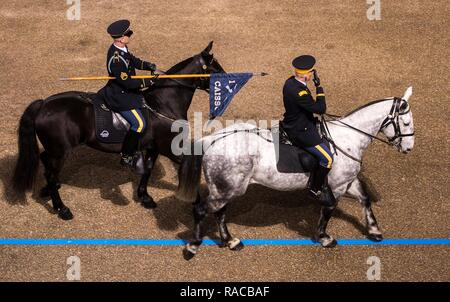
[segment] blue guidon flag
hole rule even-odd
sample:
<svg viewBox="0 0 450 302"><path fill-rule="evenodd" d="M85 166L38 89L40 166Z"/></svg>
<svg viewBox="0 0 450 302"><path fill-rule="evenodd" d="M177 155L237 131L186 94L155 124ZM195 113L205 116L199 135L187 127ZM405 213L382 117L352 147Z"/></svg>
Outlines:
<svg viewBox="0 0 450 302"><path fill-rule="evenodd" d="M214 118L223 114L230 103L232 99L238 92L248 81L253 75L253 73L212 73L210 80L210 119L214 119Z"/></svg>

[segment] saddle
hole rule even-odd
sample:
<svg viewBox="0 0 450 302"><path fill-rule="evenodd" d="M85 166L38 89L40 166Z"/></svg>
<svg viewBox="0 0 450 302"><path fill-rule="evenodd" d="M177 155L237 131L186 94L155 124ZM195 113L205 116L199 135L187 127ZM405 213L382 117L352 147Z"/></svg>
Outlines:
<svg viewBox="0 0 450 302"><path fill-rule="evenodd" d="M274 142L274 144L279 146L278 151L275 147L277 159L277 168L278 172L283 173L306 173L310 172L315 171L318 165L318 161L315 157L305 150L299 147L295 146L289 138L287 134L282 127L281 123L279 123L278 126L272 127L271 131ZM328 144L328 140L326 143Z"/></svg>
<svg viewBox="0 0 450 302"><path fill-rule="evenodd" d="M105 97L104 89L102 89L97 93L92 95L91 99L94 108L95 122L95 128L96 136L99 141L103 143L122 143L124 139L126 134L130 127L129 123L118 113L113 111L109 109L105 101L106 95Z"/></svg>
<svg viewBox="0 0 450 302"><path fill-rule="evenodd" d="M129 123L118 113L113 111L107 107L104 94L101 89L98 93L84 92L76 92L74 91L58 94L51 97L59 97L63 94L67 94L74 95L84 101L93 105L95 120L95 131L97 139L102 143L122 143L126 134L130 127Z"/></svg>

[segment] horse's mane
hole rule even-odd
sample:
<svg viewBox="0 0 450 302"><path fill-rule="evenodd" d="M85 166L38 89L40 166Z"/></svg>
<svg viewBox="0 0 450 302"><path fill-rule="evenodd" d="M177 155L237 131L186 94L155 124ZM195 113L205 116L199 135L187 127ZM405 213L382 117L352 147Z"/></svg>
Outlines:
<svg viewBox="0 0 450 302"><path fill-rule="evenodd" d="M189 64L192 59L192 57L191 57L184 60L183 61L178 63L172 67L168 70L167 70L166 74L174 74L181 70L187 65Z"/></svg>
<svg viewBox="0 0 450 302"><path fill-rule="evenodd" d="M154 102L158 98L156 94L161 92L160 88L177 87L180 85L179 81L173 79L167 78L161 78L163 79L158 79L158 81L154 84L153 89L147 91L144 95L151 95L151 98ZM173 66L164 73L167 74L175 74L177 73L188 65L192 61L193 57L190 57L180 62Z"/></svg>
<svg viewBox="0 0 450 302"><path fill-rule="evenodd" d="M184 68L192 61L193 57L190 57L178 63L165 72L167 74L175 74L177 73ZM162 88L167 87L167 83L171 83L174 84L176 86L178 86L178 84L176 85L174 83L176 83L171 79L159 79L156 83L154 87L155 88Z"/></svg>
<svg viewBox="0 0 450 302"><path fill-rule="evenodd" d="M360 110L370 106L374 104L379 103L385 101L392 100L392 98L384 98L386 99L381 99L372 101L363 105L359 107L358 107L350 112L345 114L346 115L342 115L341 118L345 118L355 113Z"/></svg>

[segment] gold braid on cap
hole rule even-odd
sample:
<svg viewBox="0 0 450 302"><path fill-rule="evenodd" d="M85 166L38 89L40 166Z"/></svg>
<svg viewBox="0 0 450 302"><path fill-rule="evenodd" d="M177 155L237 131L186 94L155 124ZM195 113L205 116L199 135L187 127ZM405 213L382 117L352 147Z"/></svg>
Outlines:
<svg viewBox="0 0 450 302"><path fill-rule="evenodd" d="M312 71L314 68L306 69L299 69L295 68L295 71L300 74L306 74Z"/></svg>

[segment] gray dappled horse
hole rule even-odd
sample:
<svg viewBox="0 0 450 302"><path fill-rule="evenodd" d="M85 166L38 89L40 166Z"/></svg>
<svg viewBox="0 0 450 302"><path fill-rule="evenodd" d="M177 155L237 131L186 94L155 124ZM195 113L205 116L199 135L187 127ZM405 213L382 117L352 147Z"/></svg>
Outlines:
<svg viewBox="0 0 450 302"><path fill-rule="evenodd" d="M222 244L233 250L239 250L244 246L239 239L231 236L225 222L225 207L231 199L245 194L249 184L256 183L276 190L285 191L303 189L307 187L309 173L279 173L276 167L276 157L271 130L252 132L256 128L253 124L239 123L221 130L196 142L197 146L204 151L202 155L185 155L179 172L180 182L177 196L183 200L194 201L194 217L195 223L194 240L187 244L184 253L186 259L194 257L202 241L201 225L206 213L214 213L218 223ZM369 196L357 176L361 169L361 160L364 152L380 131L388 138L387 143L404 153L410 152L414 144L413 119L408 100L412 94L412 87L408 87L401 99L393 97L371 102L351 112L339 119L328 122L329 132L339 151L335 155L333 167L328 176L328 182L336 199L347 194L359 200L364 210L370 240L381 241L382 236L373 212ZM314 238L324 247L332 247L336 245L336 240L326 233L327 224L337 204L330 206L322 206L317 232ZM209 194L205 199L201 199L198 193L202 163Z"/></svg>

